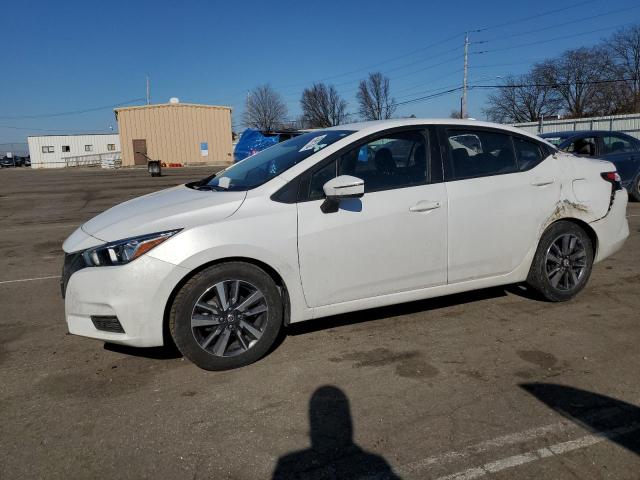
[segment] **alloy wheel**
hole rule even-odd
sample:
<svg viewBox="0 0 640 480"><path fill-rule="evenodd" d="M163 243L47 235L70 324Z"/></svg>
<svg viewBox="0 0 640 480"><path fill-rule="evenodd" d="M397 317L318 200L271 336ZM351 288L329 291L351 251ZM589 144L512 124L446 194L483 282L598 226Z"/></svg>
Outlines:
<svg viewBox="0 0 640 480"><path fill-rule="evenodd" d="M580 282L587 268L587 254L583 243L578 236L571 234L564 234L557 237L551 244L547 251L545 259L545 267L547 278L552 286L560 290L567 291L573 290Z"/></svg>
<svg viewBox="0 0 640 480"><path fill-rule="evenodd" d="M191 329L194 337L200 347L209 353L221 357L231 357L245 352L256 344L264 332L268 321L268 308L264 294L255 286L248 282L240 280L226 280L217 283L205 291L194 305L191 316Z"/></svg>

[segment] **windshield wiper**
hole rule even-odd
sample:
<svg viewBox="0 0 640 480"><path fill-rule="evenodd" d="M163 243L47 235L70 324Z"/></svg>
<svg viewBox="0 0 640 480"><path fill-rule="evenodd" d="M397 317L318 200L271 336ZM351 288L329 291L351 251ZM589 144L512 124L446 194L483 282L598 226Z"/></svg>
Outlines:
<svg viewBox="0 0 640 480"><path fill-rule="evenodd" d="M228 191L228 189L223 188L216 185L210 185L207 184L203 185L195 186L195 189L201 191Z"/></svg>

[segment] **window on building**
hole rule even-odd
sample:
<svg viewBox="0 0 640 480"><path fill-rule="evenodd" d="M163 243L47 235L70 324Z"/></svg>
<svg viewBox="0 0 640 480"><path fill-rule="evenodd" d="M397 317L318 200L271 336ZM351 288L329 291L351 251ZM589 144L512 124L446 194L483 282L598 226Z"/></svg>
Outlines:
<svg viewBox="0 0 640 480"><path fill-rule="evenodd" d="M110 151L115 151L115 144L107 144L107 150Z"/></svg>
<svg viewBox="0 0 640 480"><path fill-rule="evenodd" d="M84 150L85 148L85 152L89 152L93 151L93 145L85 145Z"/></svg>
<svg viewBox="0 0 640 480"><path fill-rule="evenodd" d="M54 153L54 147L52 146L43 146L42 149L42 153Z"/></svg>
<svg viewBox="0 0 640 480"><path fill-rule="evenodd" d="M70 146L66 145L63 145L62 148L62 152L70 152Z"/></svg>

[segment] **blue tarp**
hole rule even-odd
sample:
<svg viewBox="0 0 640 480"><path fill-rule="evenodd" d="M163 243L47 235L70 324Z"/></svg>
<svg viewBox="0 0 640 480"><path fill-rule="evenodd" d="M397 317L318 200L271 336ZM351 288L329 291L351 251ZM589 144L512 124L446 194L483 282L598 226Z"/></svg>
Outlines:
<svg viewBox="0 0 640 480"><path fill-rule="evenodd" d="M260 131L252 129L246 129L242 134L234 150L234 162L237 162L260 151L278 143L279 141L279 135L269 136L264 136Z"/></svg>

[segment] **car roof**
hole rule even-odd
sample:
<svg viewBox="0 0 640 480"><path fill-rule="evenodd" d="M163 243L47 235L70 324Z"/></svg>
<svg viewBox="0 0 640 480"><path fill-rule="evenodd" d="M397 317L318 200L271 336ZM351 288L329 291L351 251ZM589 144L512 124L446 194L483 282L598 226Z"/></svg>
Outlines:
<svg viewBox="0 0 640 480"><path fill-rule="evenodd" d="M469 127L469 128L480 127L495 128L531 138L539 142L542 141L553 148L556 148L540 137L515 127L489 122L466 119L456 119L446 118L442 119L434 118L406 118L402 119L395 119L372 121L345 124L329 128L326 130L352 130L367 133L375 133L378 131L393 128L416 125L430 125L432 124L439 125Z"/></svg>
<svg viewBox="0 0 640 480"><path fill-rule="evenodd" d="M588 135L611 134L609 133L628 135L623 132L619 132L606 130L578 130L574 131L548 132L539 135L543 138L567 138L575 136L584 135Z"/></svg>

